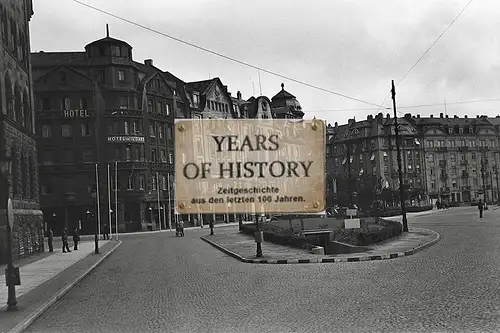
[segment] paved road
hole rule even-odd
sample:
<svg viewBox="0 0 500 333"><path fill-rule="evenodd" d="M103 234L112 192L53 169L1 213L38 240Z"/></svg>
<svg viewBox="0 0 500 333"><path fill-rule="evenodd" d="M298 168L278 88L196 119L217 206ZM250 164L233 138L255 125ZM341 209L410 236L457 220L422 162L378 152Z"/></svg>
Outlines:
<svg viewBox="0 0 500 333"><path fill-rule="evenodd" d="M410 218L410 226L430 228L442 234L442 239L439 243L414 255L393 260L330 264L280 265L257 265L245 264L227 256L198 239L208 230L191 230L184 238L177 238L169 233L122 237L123 243L96 271L51 308L27 332L257 332L468 332L472 331L491 332L500 330L500 212L486 211L484 219L478 221L476 208L466 207L441 211L433 215Z"/></svg>

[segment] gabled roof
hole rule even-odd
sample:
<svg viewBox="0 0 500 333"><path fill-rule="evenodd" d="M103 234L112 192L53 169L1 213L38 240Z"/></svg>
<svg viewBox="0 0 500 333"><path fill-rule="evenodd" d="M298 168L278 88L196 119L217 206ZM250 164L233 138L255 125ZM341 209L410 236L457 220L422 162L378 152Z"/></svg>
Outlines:
<svg viewBox="0 0 500 333"><path fill-rule="evenodd" d="M216 77L212 79L200 81L190 82L186 83L186 87L188 91L192 92L193 91L197 91L204 95L208 92L210 88L214 85L216 81L220 81L220 79Z"/></svg>
<svg viewBox="0 0 500 333"><path fill-rule="evenodd" d="M84 77L92 82L94 82L94 79L86 74L77 70L77 69L71 67L66 65L60 65L58 66L53 68L47 72L35 79L34 78L34 82L36 82L42 78L48 76L57 71L63 68L74 72L79 75L83 77Z"/></svg>

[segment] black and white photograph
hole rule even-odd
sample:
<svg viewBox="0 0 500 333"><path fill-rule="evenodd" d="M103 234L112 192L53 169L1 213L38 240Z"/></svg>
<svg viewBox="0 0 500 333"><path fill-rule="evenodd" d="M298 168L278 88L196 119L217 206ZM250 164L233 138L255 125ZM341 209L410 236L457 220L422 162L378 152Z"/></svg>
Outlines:
<svg viewBox="0 0 500 333"><path fill-rule="evenodd" d="M500 2L489 0L254 0L0 0L0 275L0 333L134 333L138 332L179 333L500 332Z"/></svg>

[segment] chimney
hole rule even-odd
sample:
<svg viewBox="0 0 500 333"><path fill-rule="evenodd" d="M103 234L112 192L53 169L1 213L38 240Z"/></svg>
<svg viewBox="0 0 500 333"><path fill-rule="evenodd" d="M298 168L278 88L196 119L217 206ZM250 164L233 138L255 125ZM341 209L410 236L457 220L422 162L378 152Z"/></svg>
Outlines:
<svg viewBox="0 0 500 333"><path fill-rule="evenodd" d="M406 113L404 117L406 119L411 119L411 113Z"/></svg>
<svg viewBox="0 0 500 333"><path fill-rule="evenodd" d="M153 60L151 59L146 59L145 61L144 59L144 64L147 66L153 66Z"/></svg>
<svg viewBox="0 0 500 333"><path fill-rule="evenodd" d="M350 126L354 124L355 123L355 119L348 119L348 126Z"/></svg>
<svg viewBox="0 0 500 333"><path fill-rule="evenodd" d="M430 118L433 118L433 114L432 115L431 113Z"/></svg>
<svg viewBox="0 0 500 333"><path fill-rule="evenodd" d="M417 118L419 119L420 118L420 114L417 114Z"/></svg>
<svg viewBox="0 0 500 333"><path fill-rule="evenodd" d="M390 119L390 115L388 112L386 115L387 120L388 119Z"/></svg>
<svg viewBox="0 0 500 333"><path fill-rule="evenodd" d="M458 118L458 116L456 115L454 115L454 118Z"/></svg>
<svg viewBox="0 0 500 333"><path fill-rule="evenodd" d="M227 94L228 88L228 86L226 85L224 85L224 89Z"/></svg>
<svg viewBox="0 0 500 333"><path fill-rule="evenodd" d="M237 99L240 100L242 99L242 96L240 91L237 91Z"/></svg>
<svg viewBox="0 0 500 333"><path fill-rule="evenodd" d="M463 117L466 119L469 117L466 115Z"/></svg>
<svg viewBox="0 0 500 333"><path fill-rule="evenodd" d="M476 118L479 118L479 115L476 115Z"/></svg>
<svg viewBox="0 0 500 333"><path fill-rule="evenodd" d="M338 122L335 122L335 127L337 130L338 126Z"/></svg>
<svg viewBox="0 0 500 333"><path fill-rule="evenodd" d="M447 115L444 117L449 118L449 116Z"/></svg>
<svg viewBox="0 0 500 333"><path fill-rule="evenodd" d="M443 118L443 113L440 113L440 118Z"/></svg>

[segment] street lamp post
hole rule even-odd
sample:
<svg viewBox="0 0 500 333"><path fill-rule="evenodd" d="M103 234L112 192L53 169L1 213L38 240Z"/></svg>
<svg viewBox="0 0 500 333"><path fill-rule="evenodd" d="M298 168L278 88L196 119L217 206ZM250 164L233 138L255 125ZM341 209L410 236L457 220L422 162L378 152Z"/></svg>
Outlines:
<svg viewBox="0 0 500 333"><path fill-rule="evenodd" d="M485 180L486 166L486 162L483 158L482 160L481 173L482 174L483 192L484 200L484 204L487 205L487 198L486 191Z"/></svg>
<svg viewBox="0 0 500 333"><path fill-rule="evenodd" d="M395 134L396 138L397 158L399 172L400 194L401 210L402 216L403 232L408 232L408 228L406 212L404 196L403 179L402 167L400 151L400 141L398 125L397 120L396 101L395 97L396 93L395 91L394 80L392 80L392 88L391 90L393 103L394 117Z"/></svg>

